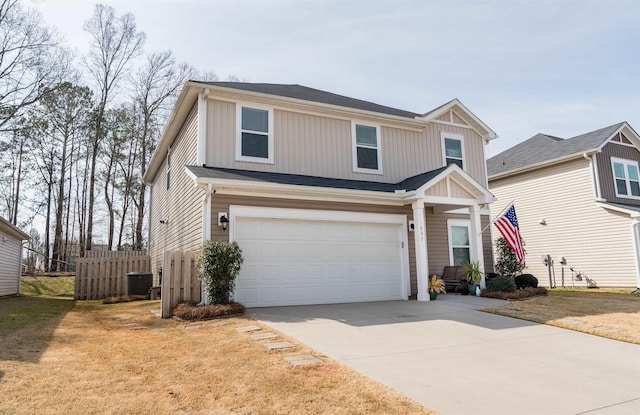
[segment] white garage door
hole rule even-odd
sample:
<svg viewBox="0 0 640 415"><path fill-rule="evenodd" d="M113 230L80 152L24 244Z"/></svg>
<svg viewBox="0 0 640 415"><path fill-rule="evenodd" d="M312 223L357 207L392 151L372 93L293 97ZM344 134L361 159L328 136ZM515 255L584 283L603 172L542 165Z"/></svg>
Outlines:
<svg viewBox="0 0 640 415"><path fill-rule="evenodd" d="M236 281L235 300L249 307L313 304L391 300L407 298L408 273L404 216L282 209L230 207L232 239L236 240L243 251L244 263Z"/></svg>

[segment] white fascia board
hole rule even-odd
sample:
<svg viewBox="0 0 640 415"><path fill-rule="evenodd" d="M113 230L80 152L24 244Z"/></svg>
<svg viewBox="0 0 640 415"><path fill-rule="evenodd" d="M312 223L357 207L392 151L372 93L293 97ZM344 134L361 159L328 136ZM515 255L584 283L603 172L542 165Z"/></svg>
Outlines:
<svg viewBox="0 0 640 415"><path fill-rule="evenodd" d="M425 120L425 121L429 122L437 118L446 112L457 106L461 110L475 122L481 126L485 130L484 134L478 132L486 142L491 141L499 136L489 127L474 114L459 100L456 98L439 108L435 111L425 116L420 118Z"/></svg>
<svg viewBox="0 0 640 415"><path fill-rule="evenodd" d="M475 193L469 190L469 186L470 184L472 189L480 194L478 200L482 203L491 203L496 199L491 192L480 184L472 177L457 165L455 164L450 164L446 169L416 190L416 194L423 194L431 187L440 181L449 176L459 185L470 193ZM455 178L454 174L461 176L462 181Z"/></svg>
<svg viewBox="0 0 640 415"><path fill-rule="evenodd" d="M320 200L362 203L372 203L399 206L405 205L404 194L360 190L332 188L311 186L294 185L255 181L205 178L198 178L190 174L198 187L205 187L210 184L217 194L240 195L255 196L259 194L264 197L310 200Z"/></svg>
<svg viewBox="0 0 640 415"><path fill-rule="evenodd" d="M627 214L632 218L640 218L640 212L636 211L632 209L627 209L622 207L616 206L611 205L607 203L597 202L596 200L596 205L597 205L605 209L607 209L622 213Z"/></svg>
<svg viewBox="0 0 640 415"><path fill-rule="evenodd" d="M599 149L590 149L590 150L582 152L571 154L571 155L545 161L527 166L523 168L513 170L498 174L488 177L489 182L500 179L527 172L545 167L550 166L575 159L584 158L584 155L590 156L596 153L600 152Z"/></svg>
<svg viewBox="0 0 640 415"><path fill-rule="evenodd" d="M631 134L624 134L640 152L640 137L626 121L621 126L610 135L608 139L603 142L598 148L598 151L601 151L604 146L610 142L613 137L614 137L623 130L625 130ZM630 137L627 135L631 135Z"/></svg>
<svg viewBox="0 0 640 415"><path fill-rule="evenodd" d="M198 93L204 91L205 87L198 89L193 87L196 85L202 85L188 81L183 88L174 106L170 116L161 135L156 148L150 159L148 167L143 176L143 184L149 184L153 181L158 170L161 166L165 156L169 148L172 144L183 125L197 99Z"/></svg>

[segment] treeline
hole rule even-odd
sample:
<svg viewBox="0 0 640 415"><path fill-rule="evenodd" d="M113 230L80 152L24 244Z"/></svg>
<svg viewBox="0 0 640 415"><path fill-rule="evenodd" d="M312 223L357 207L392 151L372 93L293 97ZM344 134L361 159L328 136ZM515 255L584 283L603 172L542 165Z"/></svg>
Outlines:
<svg viewBox="0 0 640 415"><path fill-rule="evenodd" d="M142 177L171 108L182 86L186 81L197 77L214 80L212 73L199 73L190 65L177 62L171 51L144 53L145 34L137 30L134 16L130 14L117 15L113 8L96 4L93 15L84 23L84 30L90 35L91 43L86 56L74 56L54 30L45 26L39 13L25 8L18 0L0 0L0 214L32 234L31 248L45 253L48 258L42 266L47 271L64 271L71 256L83 256L85 251L96 248L95 241L99 234L103 249L142 249L146 244L147 189L142 183ZM44 222L44 237L31 225L35 222Z"/></svg>

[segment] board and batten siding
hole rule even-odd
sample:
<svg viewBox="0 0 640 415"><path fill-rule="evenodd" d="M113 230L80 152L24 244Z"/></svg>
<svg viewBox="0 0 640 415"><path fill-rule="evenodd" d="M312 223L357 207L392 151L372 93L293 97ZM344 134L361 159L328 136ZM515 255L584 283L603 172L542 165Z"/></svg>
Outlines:
<svg viewBox="0 0 640 415"><path fill-rule="evenodd" d="M19 290L21 270L22 246L22 241L16 239L12 236L0 230L0 297L5 296L18 294Z"/></svg>
<svg viewBox="0 0 640 415"><path fill-rule="evenodd" d="M497 199L490 207L493 218L510 202L514 200L522 237L525 245L527 267L524 272L533 274L544 287L549 285L548 272L542 261L544 255L551 255L555 262L556 285L561 286L561 266L559 257L565 257L567 262L565 269L565 286L571 286L571 267L584 274L602 287L614 287L635 286L637 281L631 220L628 216L606 210L595 203L592 174L588 161L582 158L506 178L490 181L490 189ZM492 226L493 238L500 236L496 228ZM574 284L585 287L585 280ZM539 224L543 218L547 225Z"/></svg>
<svg viewBox="0 0 640 415"><path fill-rule="evenodd" d="M162 263L163 254L164 250L180 250L184 251L200 249L202 241L202 202L205 192L195 187L192 178L187 175L184 166L197 164L197 110L195 106L190 113L172 146L171 155L170 186L168 190L166 184L166 156L162 166L158 171L152 183L150 200L150 239L149 254L151 258L151 266L154 277L154 284L158 283L158 269ZM166 221L165 225L159 222Z"/></svg>
<svg viewBox="0 0 640 415"><path fill-rule="evenodd" d="M314 202L286 199L259 199L243 196L213 195L211 211L211 240L228 240L230 231L224 231L217 224L218 212L228 213L230 205L253 206L279 208L327 210L354 212L393 214L403 214L407 216L407 221L413 220L413 211L409 205L399 207L361 204L315 201ZM450 265L449 256L447 219L469 219L468 215L452 214L433 214L432 209L426 208L428 254L430 275L441 274L445 265ZM415 252L414 233L408 230L408 251L411 295L415 296L417 292L417 283L415 263ZM490 233L488 229L483 235L484 253L484 260L488 271L492 269L493 258L491 248ZM485 214L481 216L483 227L488 223L489 219Z"/></svg>
<svg viewBox="0 0 640 415"><path fill-rule="evenodd" d="M479 183L486 185L483 140L473 129L431 122L420 132L384 126L380 128L381 157L383 174L354 173L353 166L351 121L324 116L301 113L279 109L274 110L274 164L236 161L236 103L209 99L207 106L207 139L206 164L210 166L335 178L395 183L412 176L436 169L444 165L441 131L464 137L465 169ZM369 122L361 122L368 125L376 125Z"/></svg>
<svg viewBox="0 0 640 415"><path fill-rule="evenodd" d="M609 142L603 147L601 152L596 154L596 161L598 168L598 173L600 181L601 197L612 203L631 204L640 206L640 200L631 198L621 198L616 196L616 191L611 157L634 161L640 163L640 152L637 148L628 145L618 144L615 142Z"/></svg>

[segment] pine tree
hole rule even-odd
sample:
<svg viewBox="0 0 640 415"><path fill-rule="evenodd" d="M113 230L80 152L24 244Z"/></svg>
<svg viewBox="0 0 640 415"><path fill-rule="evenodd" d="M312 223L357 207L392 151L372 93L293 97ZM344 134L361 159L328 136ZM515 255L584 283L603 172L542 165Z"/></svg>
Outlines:
<svg viewBox="0 0 640 415"><path fill-rule="evenodd" d="M496 241L498 259L495 268L497 273L501 275L507 275L507 276L519 274L524 268L523 264L518 261L515 254L509 246L504 238L500 237Z"/></svg>

